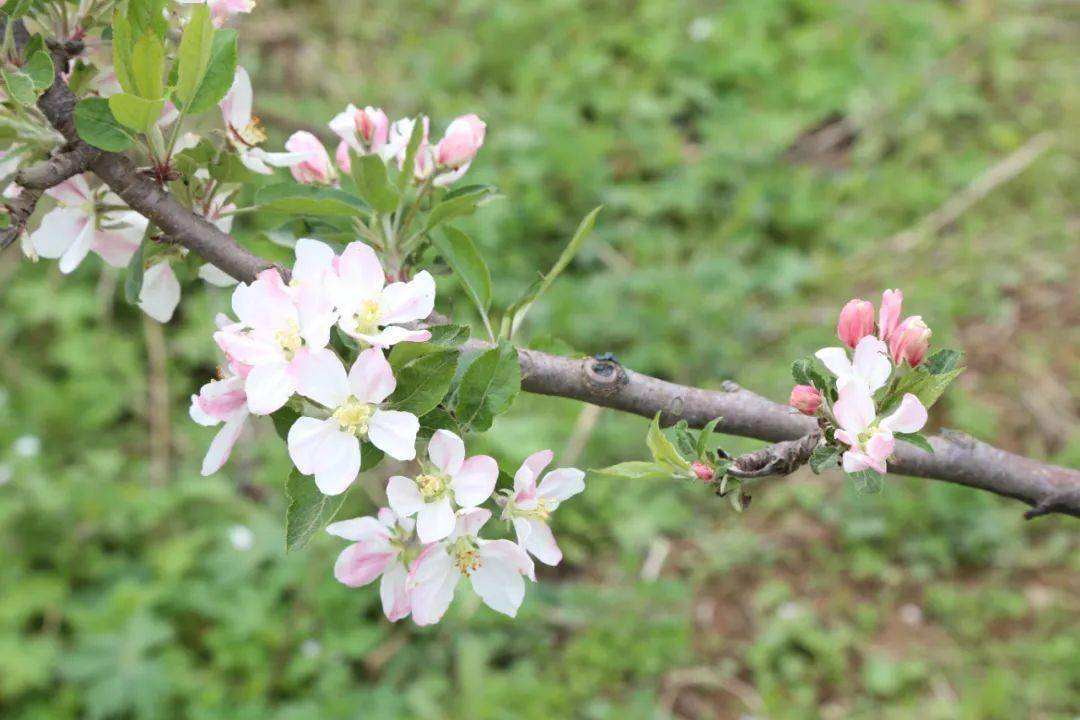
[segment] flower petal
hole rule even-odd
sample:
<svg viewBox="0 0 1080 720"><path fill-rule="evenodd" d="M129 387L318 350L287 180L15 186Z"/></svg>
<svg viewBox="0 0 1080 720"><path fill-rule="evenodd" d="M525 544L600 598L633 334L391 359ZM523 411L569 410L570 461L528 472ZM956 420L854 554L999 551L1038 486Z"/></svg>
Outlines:
<svg viewBox="0 0 1080 720"><path fill-rule="evenodd" d="M368 584L381 575L394 558L395 554L385 547L371 547L363 542L357 542L345 548L339 555L334 566L334 577L341 583L351 587L360 587Z"/></svg>
<svg viewBox="0 0 1080 720"><path fill-rule="evenodd" d="M148 316L161 323L167 323L171 318L180 300L181 288L178 280L168 261L162 261L155 264L145 271L143 281L138 300L138 305Z"/></svg>
<svg viewBox="0 0 1080 720"><path fill-rule="evenodd" d="M404 517L410 516L420 511L425 505L423 498L414 480L403 476L392 476L388 482L386 492L391 509L399 516Z"/></svg>
<svg viewBox="0 0 1080 720"><path fill-rule="evenodd" d="M335 353L328 349L315 350L301 349L295 356L290 365L297 392L302 395L333 410L339 407L349 397L349 388L345 369L341 361Z"/></svg>
<svg viewBox="0 0 1080 720"><path fill-rule="evenodd" d="M95 234L93 224L88 222L80 231L73 241L60 258L58 265L61 273L68 274L74 271L86 257L92 247Z"/></svg>
<svg viewBox="0 0 1080 720"><path fill-rule="evenodd" d="M211 475L221 468L228 459L234 446L244 427L249 414L245 407L231 416L217 433L211 443L204 458L201 469L201 475L206 476Z"/></svg>
<svg viewBox="0 0 1080 720"><path fill-rule="evenodd" d="M492 496L496 484L499 470L497 463L494 458L482 455L470 457L464 461L459 471L453 474L451 483L456 503L462 507L470 507L480 505Z"/></svg>
<svg viewBox="0 0 1080 720"><path fill-rule="evenodd" d="M523 574L533 575L533 564L523 549L509 540L484 541L479 545L480 567L470 577L472 587L487 605L498 612L514 617L524 598L525 590Z"/></svg>
<svg viewBox="0 0 1080 720"><path fill-rule="evenodd" d="M357 301L378 295L385 285L385 273L374 250L363 242L353 242L348 245L336 262L338 282L337 281L338 304L347 307L354 307Z"/></svg>
<svg viewBox="0 0 1080 720"><path fill-rule="evenodd" d="M408 571L401 562L394 562L385 569L380 584L380 597L384 613L392 623L409 616L411 609L410 595L408 591Z"/></svg>
<svg viewBox="0 0 1080 720"><path fill-rule="evenodd" d="M828 348L824 348L816 352L815 355L825 366L828 370L838 377L845 377L852 374L852 365L847 355L847 351L843 348L839 347L832 347Z"/></svg>
<svg viewBox="0 0 1080 720"><path fill-rule="evenodd" d="M849 383L840 389L838 399L834 406L834 414L840 427L852 435L858 435L867 429L873 421L876 413L873 400L869 390L862 382L857 381Z"/></svg>
<svg viewBox="0 0 1080 720"><path fill-rule="evenodd" d="M329 534L355 542L369 542L376 539L388 544L389 534L387 526L374 517L370 516L363 516L329 524L325 529Z"/></svg>
<svg viewBox="0 0 1080 720"><path fill-rule="evenodd" d="M892 373L892 365L889 359L888 345L873 335L867 335L861 339L855 349L853 366L855 374L865 379L871 392L876 390L885 385Z"/></svg>
<svg viewBox="0 0 1080 720"><path fill-rule="evenodd" d="M302 282L321 284L326 274L331 268L335 255L333 249L327 244L317 240L306 238L301 238L296 241L295 250L296 259L292 271L293 279Z"/></svg>
<svg viewBox="0 0 1080 720"><path fill-rule="evenodd" d="M412 619L419 625L428 625L436 623L442 618L453 599L454 591L462 575L454 566L452 560L444 547L440 545L434 545L425 550L414 564L410 572L410 578L413 588L411 594Z"/></svg>
<svg viewBox="0 0 1080 720"><path fill-rule="evenodd" d="M843 455L843 468L846 473L856 473L870 468L873 462L866 454L855 450L848 450Z"/></svg>
<svg viewBox="0 0 1080 720"><path fill-rule="evenodd" d="M373 444L397 460L405 461L414 459L416 454L415 448L416 438L419 428L419 422L415 415L401 411L393 411L377 410L370 418L368 426L368 437Z"/></svg>
<svg viewBox="0 0 1080 720"><path fill-rule="evenodd" d="M485 508L468 508L460 511L457 515L455 528L450 539L456 539L462 537L475 537L483 526L492 517L492 512Z"/></svg>
<svg viewBox="0 0 1080 720"><path fill-rule="evenodd" d="M316 485L324 495L337 495L345 491L359 473L360 463L360 453L359 442L355 436L339 430L337 423L333 419L321 420L302 416L293 424L288 434L287 442L290 458L301 473L315 476Z"/></svg>
<svg viewBox="0 0 1080 720"><path fill-rule="evenodd" d="M377 404L383 402L396 389L396 383L391 366L379 348L369 348L359 354L348 375L348 382L353 396L363 403Z"/></svg>
<svg viewBox="0 0 1080 720"><path fill-rule="evenodd" d="M43 258L53 259L61 257L71 246L76 238L91 226L90 220L85 213L77 209L60 207L51 211L44 216L37 230L30 235L30 242L36 253Z"/></svg>
<svg viewBox="0 0 1080 720"><path fill-rule="evenodd" d="M549 526L540 519L523 519L530 529L523 542L519 531L519 544L540 561L550 566L558 565L563 557L562 553ZM519 520L515 519L515 528Z"/></svg>
<svg viewBox="0 0 1080 720"><path fill-rule="evenodd" d="M538 487L538 495L543 498L560 502L582 492L585 488L585 472L575 468L560 468L547 474L540 483Z"/></svg>
<svg viewBox="0 0 1080 720"><path fill-rule="evenodd" d="M465 457L465 448L462 439L451 431L440 429L433 434L428 446L428 456L436 468L450 476L456 475L461 468Z"/></svg>
<svg viewBox="0 0 1080 720"><path fill-rule="evenodd" d="M254 366L245 379L245 391L247 395L248 406L252 413L263 415L272 413L284 406L295 391L295 382L289 363L279 361Z"/></svg>
<svg viewBox="0 0 1080 720"><path fill-rule="evenodd" d="M893 432L912 433L920 431L926 424L928 417L927 410L915 394L906 393L903 398L898 409L887 417L880 423L882 427Z"/></svg>
<svg viewBox="0 0 1080 720"><path fill-rule="evenodd" d="M449 496L445 496L435 502L424 504L417 514L416 530L420 542L426 544L436 542L449 536L455 529L455 517Z"/></svg>
<svg viewBox="0 0 1080 720"><path fill-rule="evenodd" d="M430 315L434 307L436 288L433 277L426 271L421 271L411 281L394 283L386 287L382 292L380 299L381 315L379 325L389 325L425 319Z"/></svg>

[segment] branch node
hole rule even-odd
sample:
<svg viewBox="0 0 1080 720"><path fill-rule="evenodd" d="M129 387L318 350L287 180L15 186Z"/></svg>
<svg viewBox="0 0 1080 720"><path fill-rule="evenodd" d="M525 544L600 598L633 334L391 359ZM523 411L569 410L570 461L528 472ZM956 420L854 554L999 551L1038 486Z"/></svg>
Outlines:
<svg viewBox="0 0 1080 720"><path fill-rule="evenodd" d="M581 370L584 381L595 392L604 396L611 396L617 394L629 381L626 371L618 361L610 357L601 358L586 358L582 360Z"/></svg>

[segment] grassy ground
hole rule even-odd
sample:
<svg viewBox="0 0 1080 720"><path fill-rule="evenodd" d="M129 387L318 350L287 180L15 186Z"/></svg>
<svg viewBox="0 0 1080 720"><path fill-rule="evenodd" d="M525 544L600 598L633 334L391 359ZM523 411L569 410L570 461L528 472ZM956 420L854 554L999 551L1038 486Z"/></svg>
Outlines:
<svg viewBox="0 0 1080 720"><path fill-rule="evenodd" d="M191 289L179 320L162 331L123 305L116 276L88 267L62 281L52 264L28 265L9 252L0 258L0 548L0 716L7 718L613 718L1072 718L1080 707L1080 556L1075 521L1054 517L1026 525L1016 504L939 483L895 478L880 495L858 495L838 477L801 474L760 489L744 517L692 487L595 483L557 517L567 561L544 575L514 622L461 598L442 625L426 631L383 621L373 592L347 590L329 579L338 543L325 537L300 554L284 556L282 535L284 452L267 426L244 439L227 471L201 480L196 467L211 434L185 418L186 398L213 369L209 317L228 303L224 293ZM899 285L941 343L966 350L971 367L931 419L1019 451L1080 467L1080 147L1080 86L1075 81L1080 13L1068 2L593 1L420 3L264 0L242 27L243 60L257 79L257 108L276 136L326 120L347 102L381 105L394 115L427 111L440 128L455 114L474 110L489 122L488 142L470 175L499 185L508 197L468 224L492 259L498 299L508 303L553 257L588 208L606 205L593 240L531 318L525 334L531 345L613 353L635 369L707 387L729 377L778 399L787 394L789 362L829 342L836 309L849 297ZM511 465L540 443L586 468L639 456L645 422L563 401L528 397L498 423L485 448ZM439 278L447 303L468 317L451 279ZM355 492L348 509L364 512L372 502Z"/></svg>

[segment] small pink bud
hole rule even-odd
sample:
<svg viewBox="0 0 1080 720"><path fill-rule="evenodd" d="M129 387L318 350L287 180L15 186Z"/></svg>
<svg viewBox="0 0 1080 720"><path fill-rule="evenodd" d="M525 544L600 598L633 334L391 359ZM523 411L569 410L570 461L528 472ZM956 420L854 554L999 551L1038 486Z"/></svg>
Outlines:
<svg viewBox="0 0 1080 720"><path fill-rule="evenodd" d="M374 151L388 143L389 119L382 109L369 106L356 113L355 120L357 132L365 144Z"/></svg>
<svg viewBox="0 0 1080 720"><path fill-rule="evenodd" d="M335 158L337 164L339 168L344 174L351 174L351 164L350 149L348 145L345 141L341 141L336 149Z"/></svg>
<svg viewBox="0 0 1080 720"><path fill-rule="evenodd" d="M700 461L696 461L691 464L691 468L699 479L707 483L712 482L715 478L715 470L707 464Z"/></svg>
<svg viewBox="0 0 1080 720"><path fill-rule="evenodd" d="M887 342L899 323L903 299L903 294L900 289L884 291L879 315L878 330L878 337Z"/></svg>
<svg viewBox="0 0 1080 720"><path fill-rule="evenodd" d="M286 150L293 153L305 153L307 157L290 168L293 175L297 182L304 184L310 184L317 183L328 184L334 179L334 173L329 156L324 146L312 133L304 131L298 131L289 138L285 145Z"/></svg>
<svg viewBox="0 0 1080 720"><path fill-rule="evenodd" d="M905 360L913 367L918 366L922 361L929 347L932 332L920 316L910 316L900 323L889 340L889 348L894 362L898 365Z"/></svg>
<svg viewBox="0 0 1080 720"><path fill-rule="evenodd" d="M795 385L792 390L790 395L789 404L800 412L806 415L811 416L815 415L822 403L822 398L820 392L812 386L808 385Z"/></svg>
<svg viewBox="0 0 1080 720"><path fill-rule="evenodd" d="M872 303L859 299L853 299L846 304L841 312L837 328L838 337L850 348L855 348L861 339L874 333L874 317L875 311Z"/></svg>
<svg viewBox="0 0 1080 720"><path fill-rule="evenodd" d="M486 125L475 113L456 118L449 126L443 138L435 148L436 163L441 166L454 168L458 168L470 162L483 144L486 131Z"/></svg>

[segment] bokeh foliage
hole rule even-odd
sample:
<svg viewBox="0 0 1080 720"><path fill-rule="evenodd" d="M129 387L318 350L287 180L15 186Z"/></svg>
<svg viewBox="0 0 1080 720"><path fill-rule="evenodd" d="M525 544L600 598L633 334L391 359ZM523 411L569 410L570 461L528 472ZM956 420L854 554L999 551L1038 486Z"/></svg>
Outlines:
<svg viewBox="0 0 1080 720"><path fill-rule="evenodd" d="M243 441L226 471L202 480L197 465L212 433L186 421L187 396L214 370L210 317L227 306L227 293L189 290L178 319L162 331L123 304L120 277L87 264L71 279L6 252L0 260L0 716L7 718L246 718L463 717L1067 718L1080 706L1080 559L1074 520L1052 518L1025 525L1017 504L939 483L894 478L880 495L858 496L837 477L801 475L757 489L744 517L696 487L594 483L555 517L567 561L544 575L513 622L461 598L441 625L425 631L382 619L376 594L333 583L329 570L341 544L328 536L286 556L283 538L285 453L267 424ZM1032 0L826 2L822 0L462 2L265 0L241 26L241 59L256 79L258 108L279 143L290 130L319 124L350 101L447 120L473 110L489 122L488 141L469 178L498 185L507 197L464 224L492 261L497 303L508 304L555 257L583 214L604 204L593 238L528 319L525 341L566 352L612 352L635 369L707 387L729 378L779 399L787 393L789 361L829 342L836 311L848 297L900 285L943 343L966 350L972 368L936 409L932 420L1065 465L1080 465L1080 296L1077 43L1080 15L1070 3ZM569 401L524 397L483 442L509 469L540 444L587 468L642 457L646 420L594 412ZM1047 132L1052 146L939 228L932 213ZM368 511L381 485L375 478L350 498L346 511ZM467 319L470 306L444 275L441 302ZM250 222L238 232L265 248Z"/></svg>

